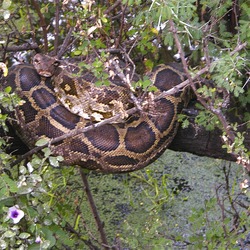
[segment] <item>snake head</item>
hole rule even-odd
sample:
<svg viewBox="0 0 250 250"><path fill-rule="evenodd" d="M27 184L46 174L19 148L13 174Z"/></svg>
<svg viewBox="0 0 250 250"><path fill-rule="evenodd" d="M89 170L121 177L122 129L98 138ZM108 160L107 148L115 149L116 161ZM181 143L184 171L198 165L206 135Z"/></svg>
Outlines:
<svg viewBox="0 0 250 250"><path fill-rule="evenodd" d="M36 54L33 58L33 64L38 74L44 77L52 77L54 74L56 70L60 65L60 61L55 57L51 57L46 55L40 54Z"/></svg>

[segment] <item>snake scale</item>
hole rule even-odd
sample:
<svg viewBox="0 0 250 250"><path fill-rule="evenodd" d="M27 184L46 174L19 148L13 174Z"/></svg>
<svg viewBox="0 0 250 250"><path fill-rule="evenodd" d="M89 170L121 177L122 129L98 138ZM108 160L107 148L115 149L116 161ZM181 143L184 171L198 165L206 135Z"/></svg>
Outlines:
<svg viewBox="0 0 250 250"><path fill-rule="evenodd" d="M69 137L50 146L53 155L59 155L63 157L63 165L78 165L88 169L108 173L118 173L132 171L140 169L151 163L162 154L174 138L178 128L177 116L181 111L187 98L184 92L157 98L162 91L168 90L183 81L185 77L181 66L176 63L168 65L159 65L150 74L151 83L158 89L150 99L150 93L139 91L135 93L141 105L141 109L130 115L126 115L126 110L135 106L130 96L130 90L123 86L119 86L110 80L111 85L97 88L89 75L78 77L71 74L59 64L55 58L39 54L34 57L33 64L21 64L11 67L5 81L4 86L11 86L12 90L25 102L14 110L16 111L9 114L13 118L11 123L23 141L29 148L33 148L37 140L43 137L51 139L64 135L74 130L92 126L101 120L120 114L122 118L115 122L97 127L85 132Z"/></svg>

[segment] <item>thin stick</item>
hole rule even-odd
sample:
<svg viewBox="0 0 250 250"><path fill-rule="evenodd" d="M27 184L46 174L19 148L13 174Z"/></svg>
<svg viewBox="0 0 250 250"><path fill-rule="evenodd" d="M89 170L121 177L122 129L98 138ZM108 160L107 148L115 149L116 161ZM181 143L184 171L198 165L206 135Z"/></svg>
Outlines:
<svg viewBox="0 0 250 250"><path fill-rule="evenodd" d="M108 242L106 236L106 232L105 234L103 223L101 220L99 215L93 198L88 182L87 177L81 167L79 167L80 174L85 188L84 187L87 196L90 207L96 223L97 228L99 232L102 243L102 245L104 248L105 249L110 249L109 245L108 247Z"/></svg>
<svg viewBox="0 0 250 250"><path fill-rule="evenodd" d="M74 227L73 227L67 222L65 226L65 229L69 232L74 234L75 235L84 242L85 245L89 247L90 250L101 250L97 247L89 240L82 239L82 235L75 230Z"/></svg>
<svg viewBox="0 0 250 250"><path fill-rule="evenodd" d="M54 43L54 54L57 55L58 48L59 44L59 29L60 13L60 4L59 0L56 0L55 3L56 7L55 18L55 34L54 38L55 36Z"/></svg>
<svg viewBox="0 0 250 250"><path fill-rule="evenodd" d="M115 44L116 42L116 48L118 48L120 43L121 43L122 39L122 35L124 30L125 15L125 11L127 7L127 3L126 2L125 6L121 5L122 17L121 15L120 24L119 32L118 39L117 37Z"/></svg>
<svg viewBox="0 0 250 250"><path fill-rule="evenodd" d="M61 58L68 48L68 46L70 43L71 38L73 30L74 30L74 27L70 27L66 36L60 49L57 55L59 59ZM78 39L73 40L75 41Z"/></svg>
<svg viewBox="0 0 250 250"><path fill-rule="evenodd" d="M121 0L117 0L116 2L103 12L105 13L103 14L107 15L112 11L119 5L123 2Z"/></svg>
<svg viewBox="0 0 250 250"><path fill-rule="evenodd" d="M47 27L45 19L42 13L41 14L41 9L38 2L35 0L31 0L31 4L34 6L37 13L40 19L40 24L42 28L43 33L44 45L44 51L47 52L48 50L48 46L47 31Z"/></svg>
<svg viewBox="0 0 250 250"><path fill-rule="evenodd" d="M4 47L0 47L0 51L4 50L6 52L14 52L25 51L29 50L38 49L39 47L37 43L25 43L21 45L15 45Z"/></svg>
<svg viewBox="0 0 250 250"><path fill-rule="evenodd" d="M27 15L28 21L29 19L30 28L32 32L31 31L32 42L35 43L36 43L35 33L35 29L32 20L33 22L30 11L28 4L29 6L29 0L26 0L26 5Z"/></svg>

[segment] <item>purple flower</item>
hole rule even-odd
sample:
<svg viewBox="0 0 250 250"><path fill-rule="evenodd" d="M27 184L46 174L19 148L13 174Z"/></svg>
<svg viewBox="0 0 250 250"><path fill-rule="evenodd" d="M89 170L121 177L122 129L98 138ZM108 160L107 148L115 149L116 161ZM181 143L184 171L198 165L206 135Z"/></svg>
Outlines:
<svg viewBox="0 0 250 250"><path fill-rule="evenodd" d="M40 237L41 236L37 236L35 242L37 243L41 243L42 241Z"/></svg>
<svg viewBox="0 0 250 250"><path fill-rule="evenodd" d="M21 210L20 210L18 205L16 205L14 206L9 208L8 213L8 218L11 218L12 219L14 224L17 224L24 216L24 212Z"/></svg>

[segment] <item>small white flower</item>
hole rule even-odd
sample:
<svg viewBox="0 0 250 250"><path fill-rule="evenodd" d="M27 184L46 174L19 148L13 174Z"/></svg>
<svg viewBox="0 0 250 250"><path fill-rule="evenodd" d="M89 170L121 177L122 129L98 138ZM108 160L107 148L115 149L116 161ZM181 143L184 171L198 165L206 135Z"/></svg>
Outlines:
<svg viewBox="0 0 250 250"><path fill-rule="evenodd" d="M240 183L240 187L243 193L247 193L247 189L249 188L249 182L246 178L244 181Z"/></svg>
<svg viewBox="0 0 250 250"><path fill-rule="evenodd" d="M16 205L14 206L9 208L8 213L8 218L11 218L12 219L14 224L20 223L19 222L24 216L24 212L21 210L20 210L18 205Z"/></svg>
<svg viewBox="0 0 250 250"><path fill-rule="evenodd" d="M41 243L42 241L40 236L37 236L35 242L37 243Z"/></svg>

